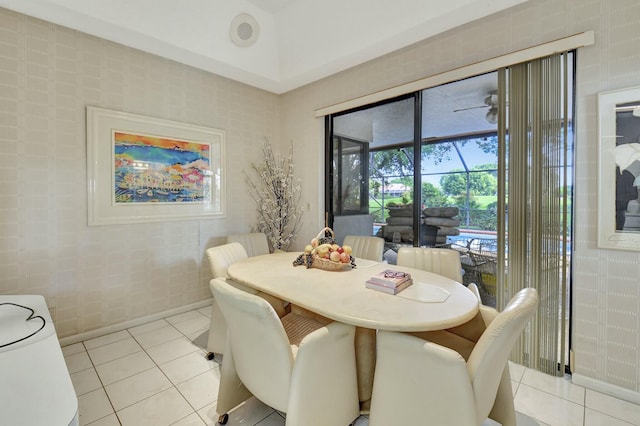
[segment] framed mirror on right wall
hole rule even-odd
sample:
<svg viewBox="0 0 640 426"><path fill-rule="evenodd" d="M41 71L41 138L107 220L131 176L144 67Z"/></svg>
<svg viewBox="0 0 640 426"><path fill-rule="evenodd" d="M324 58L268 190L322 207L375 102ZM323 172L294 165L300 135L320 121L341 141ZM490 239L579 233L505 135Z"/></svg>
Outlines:
<svg viewBox="0 0 640 426"><path fill-rule="evenodd" d="M598 247L613 249L640 251L640 86L598 93L598 115L599 119L598 150Z"/></svg>

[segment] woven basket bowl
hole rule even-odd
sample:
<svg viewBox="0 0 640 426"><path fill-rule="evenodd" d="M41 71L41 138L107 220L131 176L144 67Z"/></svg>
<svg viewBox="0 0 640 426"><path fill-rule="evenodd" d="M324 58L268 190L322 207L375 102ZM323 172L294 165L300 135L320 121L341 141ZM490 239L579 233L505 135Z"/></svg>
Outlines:
<svg viewBox="0 0 640 426"><path fill-rule="evenodd" d="M347 267L351 270L351 264L349 263L335 262L328 259L318 258L320 257L314 257L312 265L313 269L314 268L320 269L328 271L344 271Z"/></svg>

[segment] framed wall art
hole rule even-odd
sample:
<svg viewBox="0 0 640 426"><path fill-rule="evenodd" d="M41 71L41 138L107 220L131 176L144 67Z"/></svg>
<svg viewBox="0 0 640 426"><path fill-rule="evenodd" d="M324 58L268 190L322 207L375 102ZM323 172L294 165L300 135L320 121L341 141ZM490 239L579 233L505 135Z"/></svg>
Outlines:
<svg viewBox="0 0 640 426"><path fill-rule="evenodd" d="M221 130L89 106L87 113L88 226L218 217L224 216L225 185L224 170L224 155L225 133Z"/></svg>
<svg viewBox="0 0 640 426"><path fill-rule="evenodd" d="M598 153L598 247L604 248L640 251L640 86L630 88L599 93L598 98L599 128Z"/></svg>

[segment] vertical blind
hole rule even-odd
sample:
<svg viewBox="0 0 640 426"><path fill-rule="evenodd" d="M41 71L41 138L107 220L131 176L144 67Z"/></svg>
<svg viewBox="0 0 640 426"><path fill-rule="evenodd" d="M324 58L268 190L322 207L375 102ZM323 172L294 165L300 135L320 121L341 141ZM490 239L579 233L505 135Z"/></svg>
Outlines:
<svg viewBox="0 0 640 426"><path fill-rule="evenodd" d="M568 213L569 121L569 71L569 51L511 66L499 71L498 95L502 102L498 124L499 148L499 183L498 187L499 211L505 212L504 220L499 225L499 264L506 266L499 269L497 303L499 310L522 288L531 287L538 289L540 297L538 312L517 344L512 354L513 361L550 374L563 374L565 362L566 305L568 265L567 248L569 233Z"/></svg>

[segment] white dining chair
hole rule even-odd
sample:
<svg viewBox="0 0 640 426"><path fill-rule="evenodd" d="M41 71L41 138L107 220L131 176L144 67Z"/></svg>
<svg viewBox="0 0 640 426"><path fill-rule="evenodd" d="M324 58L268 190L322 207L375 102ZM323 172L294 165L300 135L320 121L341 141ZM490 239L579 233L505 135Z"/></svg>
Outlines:
<svg viewBox="0 0 640 426"><path fill-rule="evenodd" d="M384 243L385 243L384 239L373 236L366 236L346 235L343 241L343 246L347 245L352 247L352 256L356 258L356 263L358 258L361 258L381 262L383 258Z"/></svg>
<svg viewBox="0 0 640 426"><path fill-rule="evenodd" d="M481 295L478 286L474 283L469 283L467 286L467 287L474 295L478 300L480 304L481 303L482 303Z"/></svg>
<svg viewBox="0 0 640 426"><path fill-rule="evenodd" d="M218 246L212 247L206 250L206 254L209 261L212 274L214 278L228 278L227 269L231 264L239 260L249 258L242 245L238 242L234 242ZM218 303L214 296L213 300L207 346L207 359L213 359L216 354L224 354L227 332L227 325L225 319L222 315ZM234 285L246 292L256 294L268 300L274 307L277 313L281 316L285 314L286 310L284 302L274 297L238 283L234 283Z"/></svg>
<svg viewBox="0 0 640 426"><path fill-rule="evenodd" d="M403 247L398 250L397 257L397 264L436 273L458 282L463 283L463 273L462 263L459 251L451 249L441 248L419 247ZM477 283L469 283L467 287L478 299L482 303L481 294Z"/></svg>
<svg viewBox="0 0 640 426"><path fill-rule="evenodd" d="M210 283L211 290L228 324L228 346L223 361L216 409L219 415L219 423L225 424L230 410L253 395L265 404L287 415L285 424L289 426L307 426L348 425L359 416L359 410L354 343L355 327L337 322L326 324L290 312L280 319L271 305L262 298L235 288L227 280L213 279Z"/></svg>
<svg viewBox="0 0 640 426"><path fill-rule="evenodd" d="M231 234L227 236L227 243L238 242L242 245L249 257L267 254L270 253L269 247L266 235L264 233L256 232L246 233Z"/></svg>
<svg viewBox="0 0 640 426"><path fill-rule="evenodd" d="M397 261L397 265L419 269L435 273L441 275L458 282L462 284L462 267L459 253L455 250L443 248L419 247L402 247L398 250Z"/></svg>
<svg viewBox="0 0 640 426"><path fill-rule="evenodd" d="M482 313L486 326L468 356L462 355L459 350L424 340L409 334L389 331L379 331L377 337L377 356L369 422L373 426L396 424L409 425L425 424L425 418L432 425L480 426L488 417L506 426L515 426L516 420L508 364L509 355L516 341L535 312L538 304L538 294L534 288L526 288L517 293L502 312L492 314L489 308L484 308Z"/></svg>

